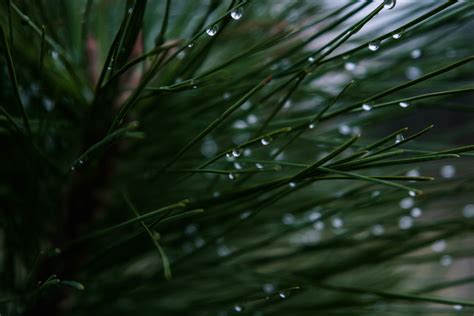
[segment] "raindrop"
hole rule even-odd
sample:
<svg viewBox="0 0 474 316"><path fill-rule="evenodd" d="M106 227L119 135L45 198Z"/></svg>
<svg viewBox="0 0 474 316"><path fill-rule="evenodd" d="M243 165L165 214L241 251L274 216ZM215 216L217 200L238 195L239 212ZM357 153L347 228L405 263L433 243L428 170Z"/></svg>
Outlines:
<svg viewBox="0 0 474 316"><path fill-rule="evenodd" d="M249 157L251 155L252 151L250 148L246 148L244 151L243 155L246 157Z"/></svg>
<svg viewBox="0 0 474 316"><path fill-rule="evenodd" d="M314 123L310 123L308 126L309 129L314 129L315 128L315 124Z"/></svg>
<svg viewBox="0 0 474 316"><path fill-rule="evenodd" d="M265 167L260 163L256 163L255 165L257 169L262 169Z"/></svg>
<svg viewBox="0 0 474 316"><path fill-rule="evenodd" d="M226 92L223 94L223 99L226 100L230 99L231 96L230 93Z"/></svg>
<svg viewBox="0 0 474 316"><path fill-rule="evenodd" d="M249 218L252 213L251 211L247 211L240 214L240 219L243 219L241 220Z"/></svg>
<svg viewBox="0 0 474 316"><path fill-rule="evenodd" d="M421 216L422 215L422 211L421 209L416 207L417 208L413 208L410 212L410 214L413 218L417 218Z"/></svg>
<svg viewBox="0 0 474 316"><path fill-rule="evenodd" d="M444 251L446 248L446 241L444 240L440 240L436 241L432 244L431 249L435 252L439 253Z"/></svg>
<svg viewBox="0 0 474 316"><path fill-rule="evenodd" d="M420 58L422 55L422 51L420 49L416 49L410 52L410 54L411 58L416 59Z"/></svg>
<svg viewBox="0 0 474 316"><path fill-rule="evenodd" d="M464 217L467 218L474 218L474 204L467 204L469 205L465 205L462 211Z"/></svg>
<svg viewBox="0 0 474 316"><path fill-rule="evenodd" d="M370 111L372 108L372 106L366 103L362 105L362 109L365 111Z"/></svg>
<svg viewBox="0 0 474 316"><path fill-rule="evenodd" d="M419 177L420 175L419 171L415 169L411 169L413 170L409 170L406 174L407 177Z"/></svg>
<svg viewBox="0 0 474 316"><path fill-rule="evenodd" d="M257 123L258 121L258 120L257 116L253 114L250 114L248 115L246 120L248 124L252 125Z"/></svg>
<svg viewBox="0 0 474 316"><path fill-rule="evenodd" d="M404 140L404 138L403 134L397 134L396 137L395 142L396 144L399 143Z"/></svg>
<svg viewBox="0 0 474 316"><path fill-rule="evenodd" d="M372 235L376 236L380 236L384 234L384 226L380 224L375 224L377 225L372 226L371 231Z"/></svg>
<svg viewBox="0 0 474 316"><path fill-rule="evenodd" d="M296 187L296 183L294 182L290 182L289 185L289 187L294 188Z"/></svg>
<svg viewBox="0 0 474 316"><path fill-rule="evenodd" d="M409 209L413 207L414 205L414 199L412 197L409 197L402 199L399 204L399 206L403 209Z"/></svg>
<svg viewBox="0 0 474 316"><path fill-rule="evenodd" d="M394 8L396 4L396 0L384 0L384 8L389 9L389 10Z"/></svg>
<svg viewBox="0 0 474 316"><path fill-rule="evenodd" d="M356 68L356 64L352 62L346 62L344 65L345 70L350 71L354 71Z"/></svg>
<svg viewBox="0 0 474 316"><path fill-rule="evenodd" d="M401 102L400 101L399 106L403 108L407 108L409 105L409 103L407 102Z"/></svg>
<svg viewBox="0 0 474 316"><path fill-rule="evenodd" d="M235 168L235 169L239 170L242 169L242 165L240 163L236 162L233 163L235 164L233 164Z"/></svg>
<svg viewBox="0 0 474 316"><path fill-rule="evenodd" d="M280 298L285 299L287 296L287 294L283 292L280 292L279 295Z"/></svg>
<svg viewBox="0 0 474 316"><path fill-rule="evenodd" d="M412 227L413 223L413 219L409 216L402 216L399 220L399 225L400 229L405 230L410 229Z"/></svg>
<svg viewBox="0 0 474 316"><path fill-rule="evenodd" d="M459 304L455 304L457 305L453 305L453 309L456 311L461 311L463 308L463 306Z"/></svg>
<svg viewBox="0 0 474 316"><path fill-rule="evenodd" d="M244 11L242 7L240 7L236 9L232 11L231 11L230 15L232 19L237 20L241 19L243 15Z"/></svg>
<svg viewBox="0 0 474 316"><path fill-rule="evenodd" d="M392 38L395 39L400 39L402 36L402 32L396 32L392 34Z"/></svg>
<svg viewBox="0 0 474 316"><path fill-rule="evenodd" d="M243 151L242 148L234 148L232 151L233 158L234 157L240 157Z"/></svg>
<svg viewBox="0 0 474 316"><path fill-rule="evenodd" d="M344 223L342 219L338 217L335 217L331 219L331 224L333 227L334 228L338 229L343 227Z"/></svg>
<svg viewBox="0 0 474 316"><path fill-rule="evenodd" d="M446 267L450 266L451 265L453 261L452 256L448 255L444 255L440 258L440 262L441 266Z"/></svg>
<svg viewBox="0 0 474 316"><path fill-rule="evenodd" d="M218 26L217 24L212 26L207 29L206 28L206 32L210 37L211 35L211 37L216 35L218 31Z"/></svg>
<svg viewBox="0 0 474 316"><path fill-rule="evenodd" d="M347 125L345 124L341 124L343 125L340 125L338 129L341 134L343 135L347 135L351 133L351 128Z"/></svg>
<svg viewBox="0 0 474 316"><path fill-rule="evenodd" d="M409 191L409 196L414 197L418 194L414 191Z"/></svg>
<svg viewBox="0 0 474 316"><path fill-rule="evenodd" d="M290 100L288 100L284 103L283 108L283 109L287 109L291 107L291 103L292 104Z"/></svg>
<svg viewBox="0 0 474 316"><path fill-rule="evenodd" d="M184 58L186 54L184 51L180 51L176 56L177 58L181 60L184 59Z"/></svg>
<svg viewBox="0 0 474 316"><path fill-rule="evenodd" d="M313 211L309 213L308 217L311 222L318 220L321 216L321 213L316 211Z"/></svg>
<svg viewBox="0 0 474 316"><path fill-rule="evenodd" d="M440 171L442 177L445 178L453 178L456 172L456 170L454 166L452 165L446 165L442 167Z"/></svg>
<svg viewBox="0 0 474 316"><path fill-rule="evenodd" d="M313 224L313 228L318 231L322 231L323 230L325 226L324 222L320 221L318 221Z"/></svg>
<svg viewBox="0 0 474 316"><path fill-rule="evenodd" d="M377 51L380 47L380 43L381 45L380 41L373 41L375 42L370 42L368 45L369 50L372 51Z"/></svg>
<svg viewBox="0 0 474 316"><path fill-rule="evenodd" d="M237 178L238 177L238 173L232 173L232 172L228 174L228 178L231 180L233 180Z"/></svg>
<svg viewBox="0 0 474 316"><path fill-rule="evenodd" d="M271 138L267 136L267 137L260 138L262 139L260 141L263 146L266 146L270 144L271 140Z"/></svg>
<svg viewBox="0 0 474 316"><path fill-rule="evenodd" d="M235 305L234 308L235 311L238 312L242 312L243 311L243 307L239 305Z"/></svg>
<svg viewBox="0 0 474 316"><path fill-rule="evenodd" d="M264 293L269 294L273 293L275 290L275 286L273 284L269 283L265 283L264 285L263 283L263 289Z"/></svg>
<svg viewBox="0 0 474 316"><path fill-rule="evenodd" d="M217 252L218 256L223 257L228 256L231 252L230 248L225 245L219 245L217 248Z"/></svg>
<svg viewBox="0 0 474 316"><path fill-rule="evenodd" d="M315 62L315 58L311 56L307 58L309 59L307 60L311 63L314 63Z"/></svg>
<svg viewBox="0 0 474 316"><path fill-rule="evenodd" d="M57 60L59 58L59 54L58 52L53 50L52 52L51 50L51 55L53 59Z"/></svg>
<svg viewBox="0 0 474 316"><path fill-rule="evenodd" d="M282 222L286 225L290 225L294 223L295 221L295 217L294 215L290 213L285 213L287 214L284 214L282 218Z"/></svg>
<svg viewBox="0 0 474 316"><path fill-rule="evenodd" d="M237 120L232 124L233 128L240 129L244 129L248 127L248 125L245 121L241 120Z"/></svg>
<svg viewBox="0 0 474 316"><path fill-rule="evenodd" d="M420 68L413 66L411 66L407 68L405 72L406 77L411 80L414 80L422 76L422 71Z"/></svg>
<svg viewBox="0 0 474 316"><path fill-rule="evenodd" d="M190 48L194 47L194 43L190 43L186 46L189 48Z"/></svg>
<svg viewBox="0 0 474 316"><path fill-rule="evenodd" d="M246 102L242 104L240 108L245 111L249 110L251 108L252 104L251 102L247 100Z"/></svg>
<svg viewBox="0 0 474 316"><path fill-rule="evenodd" d="M232 152L227 152L226 155L227 158L233 158Z"/></svg>

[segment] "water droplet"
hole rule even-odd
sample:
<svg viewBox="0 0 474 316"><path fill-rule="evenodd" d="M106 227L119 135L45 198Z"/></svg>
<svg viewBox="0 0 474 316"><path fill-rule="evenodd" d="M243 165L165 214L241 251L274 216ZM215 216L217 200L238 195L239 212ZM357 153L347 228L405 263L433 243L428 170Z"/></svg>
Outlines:
<svg viewBox="0 0 474 316"><path fill-rule="evenodd" d="M296 187L296 183L294 182L290 182L289 185L289 187L294 188Z"/></svg>
<svg viewBox="0 0 474 316"><path fill-rule="evenodd" d="M189 48L190 48L194 47L194 43L190 43L186 46Z"/></svg>
<svg viewBox="0 0 474 316"><path fill-rule="evenodd" d="M315 62L315 58L311 56L307 58L309 59L307 60L311 63L314 63Z"/></svg>
<svg viewBox="0 0 474 316"><path fill-rule="evenodd" d="M341 134L343 135L347 135L351 133L351 128L347 125L345 124L341 124L343 125L340 125L338 129Z"/></svg>
<svg viewBox="0 0 474 316"><path fill-rule="evenodd" d="M332 224L333 228L338 229L342 228L344 224L344 222L341 218L337 217L335 217L331 219L331 226Z"/></svg>
<svg viewBox="0 0 474 316"><path fill-rule="evenodd" d="M190 224L186 226L184 232L187 235L192 235L196 233L198 229L198 226L195 224Z"/></svg>
<svg viewBox="0 0 474 316"><path fill-rule="evenodd" d="M321 217L321 213L317 211L311 211L308 215L308 217L311 222L316 221Z"/></svg>
<svg viewBox="0 0 474 316"><path fill-rule="evenodd" d="M252 213L251 211L247 211L240 214L240 219L243 219L241 220L249 218Z"/></svg>
<svg viewBox="0 0 474 316"><path fill-rule="evenodd" d="M288 100L284 103L283 108L283 109L287 109L291 107L292 103L290 100Z"/></svg>
<svg viewBox="0 0 474 316"><path fill-rule="evenodd" d="M207 29L206 28L206 32L210 37L211 35L211 37L216 35L218 31L218 26L217 24L212 26Z"/></svg>
<svg viewBox="0 0 474 316"><path fill-rule="evenodd" d="M181 60L184 59L184 58L186 54L184 51L180 51L176 56L177 58Z"/></svg>
<svg viewBox="0 0 474 316"><path fill-rule="evenodd" d="M75 171L75 167L73 166L71 166L70 169L71 172L74 172Z"/></svg>
<svg viewBox="0 0 474 316"><path fill-rule="evenodd" d="M233 123L232 127L238 129L244 129L248 127L248 125L245 121L241 120L237 120Z"/></svg>
<svg viewBox="0 0 474 316"><path fill-rule="evenodd" d="M380 195L382 193L379 191L374 191L371 193L371 197L374 198Z"/></svg>
<svg viewBox="0 0 474 316"><path fill-rule="evenodd" d="M422 55L422 51L419 49L414 49L414 50L410 52L410 54L411 58L416 59L420 58Z"/></svg>
<svg viewBox="0 0 474 316"><path fill-rule="evenodd" d="M375 42L370 42L368 45L369 50L372 51L377 51L380 47L381 44L380 41L373 41Z"/></svg>
<svg viewBox="0 0 474 316"><path fill-rule="evenodd" d="M285 299L287 296L288 295L284 292L280 292L279 295L279 296L281 299Z"/></svg>
<svg viewBox="0 0 474 316"><path fill-rule="evenodd" d="M128 10L128 14L132 14L133 10L133 8L129 8Z"/></svg>
<svg viewBox="0 0 474 316"><path fill-rule="evenodd" d="M442 240L435 241L432 245L431 248L433 251L438 253L443 252L446 248L447 245L445 240L442 239Z"/></svg>
<svg viewBox="0 0 474 316"><path fill-rule="evenodd" d="M61 254L61 252L62 252L60 248L54 248L54 253L57 255Z"/></svg>
<svg viewBox="0 0 474 316"><path fill-rule="evenodd" d="M468 204L466 205L465 205L462 211L464 217L467 218L474 218L474 204Z"/></svg>
<svg viewBox="0 0 474 316"><path fill-rule="evenodd" d="M228 174L228 178L231 180L235 180L239 175L238 173L232 173L232 172Z"/></svg>
<svg viewBox="0 0 474 316"><path fill-rule="evenodd" d="M410 229L412 227L413 223L413 219L409 216L402 216L399 220L399 225L400 229L405 230Z"/></svg>
<svg viewBox="0 0 474 316"><path fill-rule="evenodd" d="M411 80L414 80L422 76L423 73L421 69L417 67L413 66L411 66L407 68L405 72L406 77Z"/></svg>
<svg viewBox="0 0 474 316"><path fill-rule="evenodd" d="M396 137L395 142L396 144L401 142L405 139L404 138L403 134L397 134Z"/></svg>
<svg viewBox="0 0 474 316"><path fill-rule="evenodd" d="M399 106L403 108L407 108L409 105L409 103L407 102L401 102L400 101Z"/></svg>
<svg viewBox="0 0 474 316"><path fill-rule="evenodd" d="M389 10L394 8L396 4L396 0L384 0L384 7L385 9L389 9Z"/></svg>
<svg viewBox="0 0 474 316"><path fill-rule="evenodd" d="M227 158L233 158L232 152L227 152L226 155Z"/></svg>
<svg viewBox="0 0 474 316"><path fill-rule="evenodd" d="M110 67L109 65L107 68L108 71L111 71L112 69L111 65Z"/></svg>
<svg viewBox="0 0 474 316"><path fill-rule="evenodd" d="M380 236L384 234L384 226L380 224L375 224L377 225L372 226L371 231L372 235L376 236Z"/></svg>
<svg viewBox="0 0 474 316"><path fill-rule="evenodd" d="M259 163L256 163L255 165L257 169L263 169L264 168L263 164Z"/></svg>
<svg viewBox="0 0 474 316"><path fill-rule="evenodd" d="M272 139L268 136L261 138L261 144L264 146L266 146L270 144L271 140Z"/></svg>
<svg viewBox="0 0 474 316"><path fill-rule="evenodd" d="M250 114L248 115L246 120L248 124L252 125L257 123L258 121L258 120L257 116L253 114Z"/></svg>
<svg viewBox="0 0 474 316"><path fill-rule="evenodd" d="M239 170L243 168L241 164L237 162L233 162L235 163L233 164L235 169Z"/></svg>
<svg viewBox="0 0 474 316"><path fill-rule="evenodd" d="M223 257L230 255L232 251L231 250L228 246L224 245L219 245L217 248L217 252L218 256Z"/></svg>
<svg viewBox="0 0 474 316"><path fill-rule="evenodd" d="M310 123L308 126L309 129L314 129L315 128L315 124L314 123Z"/></svg>
<svg viewBox="0 0 474 316"><path fill-rule="evenodd" d="M453 305L453 309L456 311L461 311L463 308L463 306L459 304L455 304L457 305Z"/></svg>
<svg viewBox="0 0 474 316"><path fill-rule="evenodd" d="M410 214L413 218L417 218L421 216L422 214L422 210L420 208L416 207L417 208L413 208L410 212Z"/></svg>
<svg viewBox="0 0 474 316"><path fill-rule="evenodd" d="M262 287L264 292L264 293L269 294L273 293L275 290L275 286L273 284L269 283L265 283L265 285L264 283Z"/></svg>
<svg viewBox="0 0 474 316"><path fill-rule="evenodd" d="M232 11L231 11L230 15L232 19L237 20L241 19L243 15L244 11L242 7L240 7L236 9Z"/></svg>
<svg viewBox="0 0 474 316"><path fill-rule="evenodd" d="M345 70L350 71L354 71L356 69L357 65L355 63L351 62L346 62L344 65Z"/></svg>
<svg viewBox="0 0 474 316"><path fill-rule="evenodd" d="M455 176L456 170L454 166L452 165L446 165L441 168L440 173L443 178L452 178Z"/></svg>
<svg viewBox="0 0 474 316"><path fill-rule="evenodd" d="M194 241L194 246L195 244L196 248L200 248L204 246L206 243L207 242L203 239L199 237L197 237Z"/></svg>
<svg viewBox="0 0 474 316"><path fill-rule="evenodd" d="M392 34L392 38L395 39L400 39L402 36L402 32L396 32Z"/></svg>
<svg viewBox="0 0 474 316"><path fill-rule="evenodd" d="M440 265L444 267L447 267L451 265L453 261L452 256L450 255L443 255L440 259Z"/></svg>
<svg viewBox="0 0 474 316"><path fill-rule="evenodd" d="M249 148L247 148L245 149L244 150L243 154L246 158L247 157L251 156L252 152L253 151Z"/></svg>
<svg viewBox="0 0 474 316"><path fill-rule="evenodd" d="M407 177L419 177L420 175L419 171L415 169L411 169L413 170L409 170L406 174Z"/></svg>
<svg viewBox="0 0 474 316"><path fill-rule="evenodd" d="M322 231L323 230L325 226L324 222L320 221L318 221L313 224L313 228L318 231Z"/></svg>
<svg viewBox="0 0 474 316"><path fill-rule="evenodd" d="M416 191L409 191L408 194L409 192L409 196L414 197L417 195Z"/></svg>
<svg viewBox="0 0 474 316"><path fill-rule="evenodd" d="M53 59L57 60L59 58L59 54L58 52L53 50L52 52L51 50L51 55Z"/></svg>
<svg viewBox="0 0 474 316"><path fill-rule="evenodd" d="M365 104L362 105L362 109L365 111L371 111L372 107L370 104L365 103Z"/></svg>
<svg viewBox="0 0 474 316"><path fill-rule="evenodd" d="M399 206L403 209L409 209L413 207L414 205L414 199L412 197L409 197L402 199L399 204Z"/></svg>
<svg viewBox="0 0 474 316"><path fill-rule="evenodd" d="M290 213L285 213L287 214L284 214L282 218L282 222L286 225L290 225L294 223L295 221L295 217L294 215Z"/></svg>
<svg viewBox="0 0 474 316"><path fill-rule="evenodd" d="M239 305L235 305L234 308L235 311L238 312L242 312L243 311L243 307Z"/></svg>
<svg viewBox="0 0 474 316"><path fill-rule="evenodd" d="M233 158L234 157L240 157L243 151L242 148L234 148L232 151Z"/></svg>

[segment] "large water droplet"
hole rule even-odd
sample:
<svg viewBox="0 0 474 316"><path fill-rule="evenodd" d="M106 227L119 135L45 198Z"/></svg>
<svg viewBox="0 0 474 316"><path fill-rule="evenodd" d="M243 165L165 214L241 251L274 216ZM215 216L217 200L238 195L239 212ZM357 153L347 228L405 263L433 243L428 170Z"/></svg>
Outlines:
<svg viewBox="0 0 474 316"><path fill-rule="evenodd" d="M395 140L396 145L398 143L399 143L404 140L404 138L403 134L397 134Z"/></svg>
<svg viewBox="0 0 474 316"><path fill-rule="evenodd" d="M371 231L372 235L376 236L380 236L384 234L384 226L380 224L375 224L377 225L372 226Z"/></svg>
<svg viewBox="0 0 474 316"><path fill-rule="evenodd" d="M384 0L384 7L385 9L389 9L389 10L394 8L396 4L396 0Z"/></svg>
<svg viewBox="0 0 474 316"><path fill-rule="evenodd" d="M400 101L399 106L403 108L407 108L409 105L409 103L407 102L401 102Z"/></svg>
<svg viewBox="0 0 474 316"><path fill-rule="evenodd" d="M261 138L261 140L260 140L262 145L266 146L270 144L271 140L272 139L268 136Z"/></svg>
<svg viewBox="0 0 474 316"><path fill-rule="evenodd" d="M420 208L416 207L414 208L410 211L410 215L414 218L417 218L421 216L422 214L422 210Z"/></svg>
<svg viewBox="0 0 474 316"><path fill-rule="evenodd" d="M234 148L232 151L233 158L234 157L240 157L243 151L242 148Z"/></svg>
<svg viewBox="0 0 474 316"><path fill-rule="evenodd" d="M206 28L206 32L210 37L211 35L211 37L216 35L218 31L219 28L217 24L212 26L207 29Z"/></svg>
<svg viewBox="0 0 474 316"><path fill-rule="evenodd" d="M402 36L402 32L395 32L392 34L392 38L395 39L400 39Z"/></svg>
<svg viewBox="0 0 474 316"><path fill-rule="evenodd" d="M402 216L399 220L399 225L400 229L405 230L410 229L412 227L413 223L413 219L409 216Z"/></svg>
<svg viewBox="0 0 474 316"><path fill-rule="evenodd" d="M362 105L362 109L365 111L371 111L372 107L370 104L365 103Z"/></svg>
<svg viewBox="0 0 474 316"><path fill-rule="evenodd" d="M463 216L466 218L474 218L474 204L468 204L466 205L465 205L462 211Z"/></svg>
<svg viewBox="0 0 474 316"><path fill-rule="evenodd" d="M452 165L446 165L442 167L440 171L442 177L445 178L452 178L455 176L456 170L454 166Z"/></svg>
<svg viewBox="0 0 474 316"><path fill-rule="evenodd" d="M414 199L411 197L406 197L399 202L399 206L403 209L409 209L413 207L415 202L414 203Z"/></svg>
<svg viewBox="0 0 474 316"><path fill-rule="evenodd" d="M444 251L445 250L447 245L445 240L442 239L437 241L432 244L431 249L435 252L439 253Z"/></svg>
<svg viewBox="0 0 474 316"><path fill-rule="evenodd" d="M419 49L414 49L414 50L410 52L410 54L411 58L416 59L420 58L422 54L422 51Z"/></svg>
<svg viewBox="0 0 474 316"><path fill-rule="evenodd" d="M232 11L231 11L230 15L232 19L237 20L241 19L243 15L244 11L242 7L238 7L240 8L235 9Z"/></svg>
<svg viewBox="0 0 474 316"><path fill-rule="evenodd" d="M368 47L370 51L377 51L379 49L381 44L380 41L373 41L368 44Z"/></svg>

